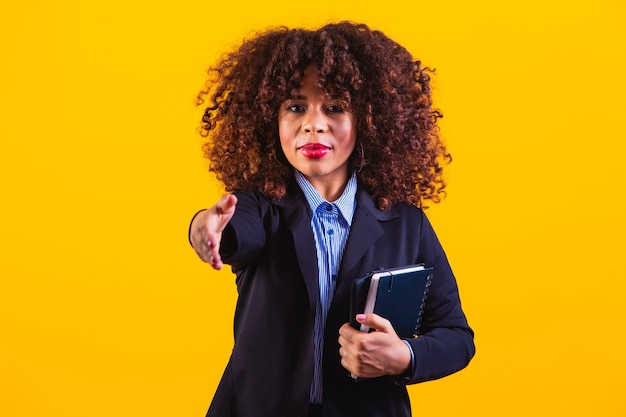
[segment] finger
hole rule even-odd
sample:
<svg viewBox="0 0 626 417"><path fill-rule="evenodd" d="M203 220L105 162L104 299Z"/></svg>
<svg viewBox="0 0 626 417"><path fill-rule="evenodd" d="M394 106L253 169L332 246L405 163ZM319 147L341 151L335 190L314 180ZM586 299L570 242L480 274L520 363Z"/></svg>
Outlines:
<svg viewBox="0 0 626 417"><path fill-rule="evenodd" d="M218 270L222 268L223 264L219 252L219 239L218 243L212 244L209 240L205 244L206 249L201 257L204 261L210 264L213 268Z"/></svg>
<svg viewBox="0 0 626 417"><path fill-rule="evenodd" d="M228 194L224 196L223 196L221 200L223 203L221 206L223 211L225 212L229 212L230 210L234 209L236 205L238 200L236 196L232 194Z"/></svg>
<svg viewBox="0 0 626 417"><path fill-rule="evenodd" d="M395 332L390 322L386 319L376 314L358 314L356 317L357 321L362 324L376 330L376 331L388 333Z"/></svg>
<svg viewBox="0 0 626 417"><path fill-rule="evenodd" d="M352 331L356 330L348 323L346 323L340 327L339 332L340 337L342 337L349 340L352 334L351 330Z"/></svg>
<svg viewBox="0 0 626 417"><path fill-rule="evenodd" d="M342 346L339 350L339 353L341 361L341 365L352 374L355 374L353 354L352 354L348 348Z"/></svg>
<svg viewBox="0 0 626 417"><path fill-rule="evenodd" d="M213 268L217 270L220 270L223 266L223 265L220 254L219 253L219 248L217 248L211 252L211 259L210 263Z"/></svg>
<svg viewBox="0 0 626 417"><path fill-rule="evenodd" d="M338 338L338 342L340 346L341 347L346 346L350 343L349 339L345 337L342 335L341 334Z"/></svg>
<svg viewBox="0 0 626 417"><path fill-rule="evenodd" d="M212 223L210 230L212 233L209 234L211 243L216 244L214 233L220 234L225 228L234 214L237 201L237 197L231 194L227 194L220 199L209 211L214 214L214 218L211 219Z"/></svg>
<svg viewBox="0 0 626 417"><path fill-rule="evenodd" d="M221 270L223 266L223 264L221 260L217 259L214 258L212 262L210 263L213 268L217 270Z"/></svg>
<svg viewBox="0 0 626 417"><path fill-rule="evenodd" d="M219 215L228 215L232 216L235 207L237 203L237 197L232 194L225 194L216 204L216 210Z"/></svg>
<svg viewBox="0 0 626 417"><path fill-rule="evenodd" d="M212 243L210 238L207 237L192 239L198 242L194 244L194 249L201 260L213 266L214 268L219 269L221 268L221 259L219 255L219 247L217 243Z"/></svg>
<svg viewBox="0 0 626 417"><path fill-rule="evenodd" d="M202 240L198 243L197 247L196 252L203 262L212 263L213 257L213 251L210 244L206 241Z"/></svg>

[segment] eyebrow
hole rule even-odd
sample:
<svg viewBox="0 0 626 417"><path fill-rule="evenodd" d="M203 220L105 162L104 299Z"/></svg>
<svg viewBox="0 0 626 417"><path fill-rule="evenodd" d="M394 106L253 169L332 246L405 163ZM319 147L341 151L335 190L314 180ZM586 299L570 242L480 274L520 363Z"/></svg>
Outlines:
<svg viewBox="0 0 626 417"><path fill-rule="evenodd" d="M287 98L287 100L306 100L307 98L307 96L300 94L299 94L294 97ZM330 96L328 97L332 100L339 100L339 98L335 96Z"/></svg>

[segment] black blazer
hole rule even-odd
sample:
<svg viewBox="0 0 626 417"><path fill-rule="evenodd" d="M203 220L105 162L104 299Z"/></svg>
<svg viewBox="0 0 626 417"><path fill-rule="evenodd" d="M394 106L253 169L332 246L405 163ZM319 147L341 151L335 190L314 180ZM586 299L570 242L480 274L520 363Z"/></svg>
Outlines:
<svg viewBox="0 0 626 417"><path fill-rule="evenodd" d="M473 334L461 308L456 282L445 255L430 224L421 209L405 204L397 204L385 211L378 211L369 195L359 186L355 213L338 275L335 295L327 319L323 365L324 375L324 417L411 416L409 400L404 383L414 383L439 378L457 371L466 366L474 354ZM239 294L234 319L235 342L231 357L208 412L207 417L295 417L307 415L313 368L313 327L318 295L318 275L315 244L306 199L296 186L280 201L272 202L260 193L236 193L238 200L236 211L223 235L220 251L224 261L232 266ZM415 372L407 379L384 377L355 382L340 364L338 329L349 320L349 297L352 280L380 267L388 268L420 262L434 267L434 275L423 317L420 338L410 340L415 356Z"/></svg>

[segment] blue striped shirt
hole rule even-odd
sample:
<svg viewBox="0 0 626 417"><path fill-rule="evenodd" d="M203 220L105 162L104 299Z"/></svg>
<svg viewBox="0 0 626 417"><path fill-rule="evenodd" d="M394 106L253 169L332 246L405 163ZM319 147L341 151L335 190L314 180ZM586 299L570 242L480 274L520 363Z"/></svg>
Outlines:
<svg viewBox="0 0 626 417"><path fill-rule="evenodd" d="M339 267L349 232L356 205L356 192L357 186L356 173L351 176L341 197L332 203L325 200L301 173L296 170L295 177L307 200L311 216L311 225L316 243L318 267L318 276L320 296L316 310L314 333L314 372L309 401L313 404L321 404L323 395L322 388L322 364L324 333L327 314L332 302Z"/></svg>

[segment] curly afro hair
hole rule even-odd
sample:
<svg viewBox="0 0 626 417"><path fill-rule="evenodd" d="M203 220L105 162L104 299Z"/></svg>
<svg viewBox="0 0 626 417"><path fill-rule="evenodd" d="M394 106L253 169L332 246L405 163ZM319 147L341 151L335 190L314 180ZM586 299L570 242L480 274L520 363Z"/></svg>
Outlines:
<svg viewBox="0 0 626 417"><path fill-rule="evenodd" d="M361 184L371 194L379 209L384 210L394 203L403 201L421 208L427 200L437 203L443 198L446 184L442 176L443 167L452 160L439 136L437 121L442 115L440 111L433 108L430 75L433 71L421 65L406 49L382 33L363 24L340 22L326 25L316 30L275 28L259 33L243 42L239 48L228 53L208 71L209 77L196 99L199 106L206 102L200 132L205 138L204 155L210 161L209 168L224 185L227 192L261 190L269 198L280 199L293 181L292 167L287 163L280 146L278 127L278 110L284 101L293 97L299 87L305 68L315 63L319 72L319 86L323 93L339 99L356 117L357 143L350 159L351 169L356 170Z"/></svg>

